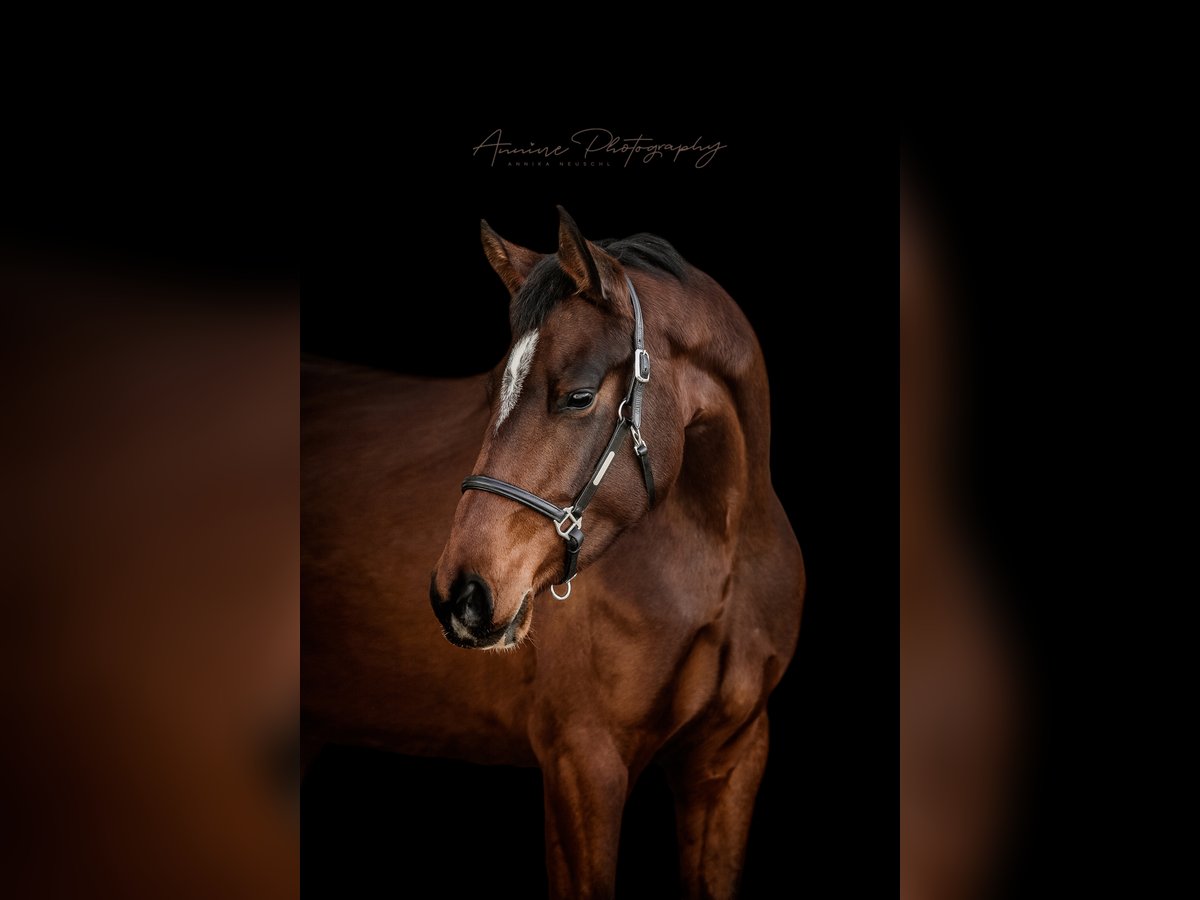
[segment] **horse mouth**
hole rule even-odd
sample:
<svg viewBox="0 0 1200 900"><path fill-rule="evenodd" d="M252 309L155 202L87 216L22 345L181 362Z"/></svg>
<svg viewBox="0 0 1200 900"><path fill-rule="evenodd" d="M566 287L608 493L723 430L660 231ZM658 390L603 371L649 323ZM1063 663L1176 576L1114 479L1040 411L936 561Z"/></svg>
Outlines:
<svg viewBox="0 0 1200 900"><path fill-rule="evenodd" d="M448 621L443 623L443 632L447 640L454 645L467 649L495 650L499 651L516 649L527 632L526 624L531 610L532 590L527 590L523 596L521 604L517 611L507 624L498 627L489 634L478 636L469 631L451 614Z"/></svg>

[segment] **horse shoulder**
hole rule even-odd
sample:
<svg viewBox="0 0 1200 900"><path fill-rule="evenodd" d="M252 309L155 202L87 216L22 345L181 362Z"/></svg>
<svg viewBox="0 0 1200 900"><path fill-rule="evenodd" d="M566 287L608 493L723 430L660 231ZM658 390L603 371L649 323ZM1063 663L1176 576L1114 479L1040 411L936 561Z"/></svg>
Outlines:
<svg viewBox="0 0 1200 900"><path fill-rule="evenodd" d="M788 522L769 518L766 530L744 536L731 569L722 587L720 600L711 619L698 629L686 652L681 657L675 684L674 713L679 722L704 717L711 732L738 727L761 712L791 659L796 645L805 586L803 559Z"/></svg>

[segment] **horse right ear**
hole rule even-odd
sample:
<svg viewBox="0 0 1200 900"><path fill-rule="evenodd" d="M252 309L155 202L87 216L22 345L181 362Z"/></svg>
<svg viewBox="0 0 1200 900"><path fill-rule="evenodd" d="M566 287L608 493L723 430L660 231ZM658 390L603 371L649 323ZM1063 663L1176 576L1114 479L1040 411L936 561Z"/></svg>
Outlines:
<svg viewBox="0 0 1200 900"><path fill-rule="evenodd" d="M535 264L542 258L542 254L506 241L497 234L485 220L481 219L481 239L485 254L490 264L507 287L511 296L515 297Z"/></svg>

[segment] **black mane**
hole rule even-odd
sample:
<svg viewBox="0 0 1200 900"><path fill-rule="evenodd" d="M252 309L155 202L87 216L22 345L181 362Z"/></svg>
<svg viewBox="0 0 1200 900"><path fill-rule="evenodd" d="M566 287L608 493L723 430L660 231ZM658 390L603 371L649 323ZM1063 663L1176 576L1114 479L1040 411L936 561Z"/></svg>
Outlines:
<svg viewBox="0 0 1200 900"><path fill-rule="evenodd" d="M666 240L653 234L639 233L623 239L610 239L599 241L596 245L624 264L634 269L647 270L656 270L673 276L680 282L684 281L687 263L673 246Z"/></svg>
<svg viewBox="0 0 1200 900"><path fill-rule="evenodd" d="M551 309L561 300L575 292L575 284L559 266L556 255L547 255L535 265L514 301L512 309L512 327L514 335L521 335L534 328L539 327ZM663 238L651 234L639 233L626 238L596 241L596 245L631 269L656 272L669 275L682 283L686 276L687 263L673 246Z"/></svg>

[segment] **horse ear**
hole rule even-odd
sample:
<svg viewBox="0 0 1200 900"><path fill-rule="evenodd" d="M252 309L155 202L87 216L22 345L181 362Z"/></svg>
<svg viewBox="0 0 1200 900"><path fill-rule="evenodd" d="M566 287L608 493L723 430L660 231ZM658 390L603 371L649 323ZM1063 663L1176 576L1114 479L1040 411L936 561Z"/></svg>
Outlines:
<svg viewBox="0 0 1200 900"><path fill-rule="evenodd" d="M573 218L561 206L557 206L560 217L558 259L560 267L572 278L580 294L597 301L605 299L614 285L618 284L622 269L619 262L601 249L584 238Z"/></svg>
<svg viewBox="0 0 1200 900"><path fill-rule="evenodd" d="M506 241L497 234L485 220L481 219L481 239L484 251L489 263L507 287L511 296L515 297L535 264L542 258L542 254Z"/></svg>

